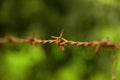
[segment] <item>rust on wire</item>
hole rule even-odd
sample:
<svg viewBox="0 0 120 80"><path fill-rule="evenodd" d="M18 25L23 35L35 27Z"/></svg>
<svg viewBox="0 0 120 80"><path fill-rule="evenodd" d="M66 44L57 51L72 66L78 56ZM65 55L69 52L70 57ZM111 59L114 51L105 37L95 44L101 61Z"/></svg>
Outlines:
<svg viewBox="0 0 120 80"><path fill-rule="evenodd" d="M23 39L17 38L13 36L9 36L2 38L0 38L0 43L8 43L6 42L15 43L27 43L37 46L39 44L52 44L52 43L56 44L62 48L63 51L65 47L71 45L79 46L83 46L86 47L91 46L95 47L95 52L98 52L99 51L101 47L110 48L115 48L120 49L120 44L112 42L107 38L103 39L100 41L96 41L84 42L80 42L68 40L64 38L63 37L64 29L63 29L58 37L56 36L50 36L53 38L48 40L43 40L35 38L34 35L34 33L31 38L27 38Z"/></svg>
<svg viewBox="0 0 120 80"><path fill-rule="evenodd" d="M0 38L0 42L1 44L4 43L9 43L7 42L12 43L28 43L34 45L36 48L38 44L51 44L53 43L61 47L62 51L64 51L65 47L70 45L81 46L87 47L90 46L95 47L95 53L97 53L100 49L100 48L104 47L102 48L110 48L111 51L112 49L112 56L115 56L115 54L113 54L113 49L115 48L120 49L120 44L112 42L107 38L103 39L99 41L95 41L85 42L76 41L68 40L63 37L64 29L59 33L61 34L57 37L58 36L51 36L52 39L47 40L43 40L35 38L34 35L34 33L31 38L24 38L24 39L13 37L15 36L9 36L2 38ZM113 58L114 62L114 68L112 78L112 80L116 80L116 75L115 77L116 69L116 65L117 65L116 61L116 57Z"/></svg>

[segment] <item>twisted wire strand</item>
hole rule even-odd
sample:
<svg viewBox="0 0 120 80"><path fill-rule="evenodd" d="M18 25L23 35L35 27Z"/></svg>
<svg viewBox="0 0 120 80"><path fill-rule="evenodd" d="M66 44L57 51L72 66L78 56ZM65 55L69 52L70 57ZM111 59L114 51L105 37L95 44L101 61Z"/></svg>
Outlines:
<svg viewBox="0 0 120 80"><path fill-rule="evenodd" d="M33 34L31 38L20 39L22 38L17 38L13 36L9 36L2 38L0 38L0 42L1 44L4 43L9 43L7 42L14 43L27 43L37 46L39 44L52 44L52 43L56 44L62 48L62 51L64 51L65 47L70 45L81 46L87 47L90 46L95 47L95 53L97 53L100 49L102 47L106 48L110 48L112 50L112 54L115 56L113 53L113 49L115 48L120 49L120 44L113 42L112 42L107 38L105 38L100 41L96 41L84 42L76 41L68 40L64 38L63 37L64 30L62 30L60 34L61 35L57 37L55 36L50 36L53 38L48 40L43 40L35 38ZM113 58L114 62L114 67L113 71L112 80L116 80L116 74L115 76L116 70L116 65L117 65L116 61L116 57Z"/></svg>
<svg viewBox="0 0 120 80"><path fill-rule="evenodd" d="M97 41L83 42L76 41L68 40L64 38L63 39L63 34L64 30L62 30L60 34L61 35L57 37L55 36L50 36L54 39L44 40L38 39L34 37L34 34L31 38L27 38L23 39L17 38L13 36L9 36L2 38L0 38L0 43L9 43L7 42L16 43L27 43L35 45L35 46L39 44L51 44L53 43L58 44L56 45L63 47L61 48L65 48L65 47L70 45L81 46L88 47L86 46L91 46L95 47L95 52L98 52L99 51L101 47L110 48L115 48L120 49L120 44L112 42L107 38L100 40L102 41Z"/></svg>

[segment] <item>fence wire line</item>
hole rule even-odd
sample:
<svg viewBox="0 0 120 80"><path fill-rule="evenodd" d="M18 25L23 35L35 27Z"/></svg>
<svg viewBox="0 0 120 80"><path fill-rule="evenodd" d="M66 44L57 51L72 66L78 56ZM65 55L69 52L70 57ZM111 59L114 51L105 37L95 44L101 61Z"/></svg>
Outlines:
<svg viewBox="0 0 120 80"><path fill-rule="evenodd" d="M112 42L107 38L102 39L101 41L97 41L83 42L76 41L68 40L64 38L63 39L63 34L64 30L62 30L60 34L61 35L57 37L55 36L50 36L53 38L48 40L43 40L35 38L33 34L31 38L29 38L21 39L13 36L9 36L2 38L0 38L0 43L5 43L9 42L14 43L28 43L32 44L36 46L39 44L50 44L54 43L58 45L59 47L60 45L63 51L65 47L70 45L81 46L88 47L86 46L91 46L95 47L95 52L98 52L99 51L101 47L108 48L115 48L120 49L120 44L113 42Z"/></svg>
<svg viewBox="0 0 120 80"><path fill-rule="evenodd" d="M100 49L101 47L106 48L110 48L108 49L112 50L112 55L113 53L113 49L115 48L120 49L120 44L113 42L112 42L107 38L105 38L99 41L95 41L85 42L76 41L68 40L63 37L64 30L65 29L61 30L60 34L57 38L57 36L51 36L52 39L44 40L38 39L34 37L34 36L33 34L31 38L25 38L23 39L12 36L8 36L3 38L0 38L0 42L1 44L4 43L9 43L7 42L14 43L28 43L34 45L35 45L36 48L38 44L51 44L53 43L61 47L62 51L64 51L65 47L70 45L81 46L87 47L90 46L95 47L95 53L97 53ZM114 57L114 64L113 62L114 67L112 76L112 80L116 80L116 73L115 75L116 71L116 65L117 65L116 61L116 57Z"/></svg>

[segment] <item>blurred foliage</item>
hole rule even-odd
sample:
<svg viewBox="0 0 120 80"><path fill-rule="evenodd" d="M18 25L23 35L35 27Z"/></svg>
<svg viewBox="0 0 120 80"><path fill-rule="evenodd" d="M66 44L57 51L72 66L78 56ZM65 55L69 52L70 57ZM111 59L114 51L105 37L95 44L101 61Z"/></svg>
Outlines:
<svg viewBox="0 0 120 80"><path fill-rule="evenodd" d="M119 42L120 40L119 36L120 32L120 5L119 0L0 0L0 37L10 35L14 35L21 38L31 36L33 32L37 38L44 39L49 39L53 35L59 35L60 29L65 29L64 37L70 40L81 41L101 40L106 37L115 42ZM112 71L113 67L112 66L113 61L112 61L110 52L106 49L102 49L98 54L94 54L94 48L90 47L87 48L71 46L66 48L63 53L60 48L55 45L39 45L39 47L35 48L33 46L25 44L0 44L0 80L111 80ZM120 70L120 55L118 50L115 51L118 57L117 76L117 80L119 80Z"/></svg>

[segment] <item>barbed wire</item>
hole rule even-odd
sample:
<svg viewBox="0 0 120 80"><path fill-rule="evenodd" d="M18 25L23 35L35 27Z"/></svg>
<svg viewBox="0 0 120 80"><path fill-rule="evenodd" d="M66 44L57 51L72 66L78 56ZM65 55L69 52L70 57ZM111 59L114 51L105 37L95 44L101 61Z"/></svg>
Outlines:
<svg viewBox="0 0 120 80"><path fill-rule="evenodd" d="M102 48L110 48L108 49L112 50L112 57L114 61L114 68L112 78L112 80L116 80L116 75L115 77L116 70L116 66L117 64L116 59L117 59L115 54L113 54L113 49L115 48L120 49L120 44L113 42L112 42L107 38L105 38L99 41L82 42L78 41L66 40L68 39L63 38L64 29L59 33L61 34L57 37L58 36L51 36L52 39L47 40L43 40L35 38L33 34L31 38L27 38L23 39L12 36L8 36L3 38L0 38L0 42L1 44L4 43L9 43L7 42L14 43L28 43L34 45L35 45L36 48L38 44L52 44L52 43L56 44L62 48L62 51L64 51L65 47L70 45L81 46L87 47L90 46L95 47L95 53L97 53L100 49L100 48L104 47Z"/></svg>
<svg viewBox="0 0 120 80"><path fill-rule="evenodd" d="M33 34L31 38L27 38L23 39L17 38L13 36L9 36L2 38L0 38L0 43L8 43L6 42L15 43L28 43L32 44L36 46L39 44L50 44L54 43L57 44L57 45L62 47L62 49L63 51L65 47L70 45L81 46L88 47L86 46L91 46L95 47L95 52L98 52L99 51L101 47L108 48L112 48L110 49L115 48L120 49L120 44L112 42L107 38L102 39L101 41L97 41L83 42L76 41L68 40L64 38L63 39L63 34L64 30L62 30L60 34L61 35L57 37L55 36L50 36L54 39L44 40L38 39L34 37L34 36Z"/></svg>

